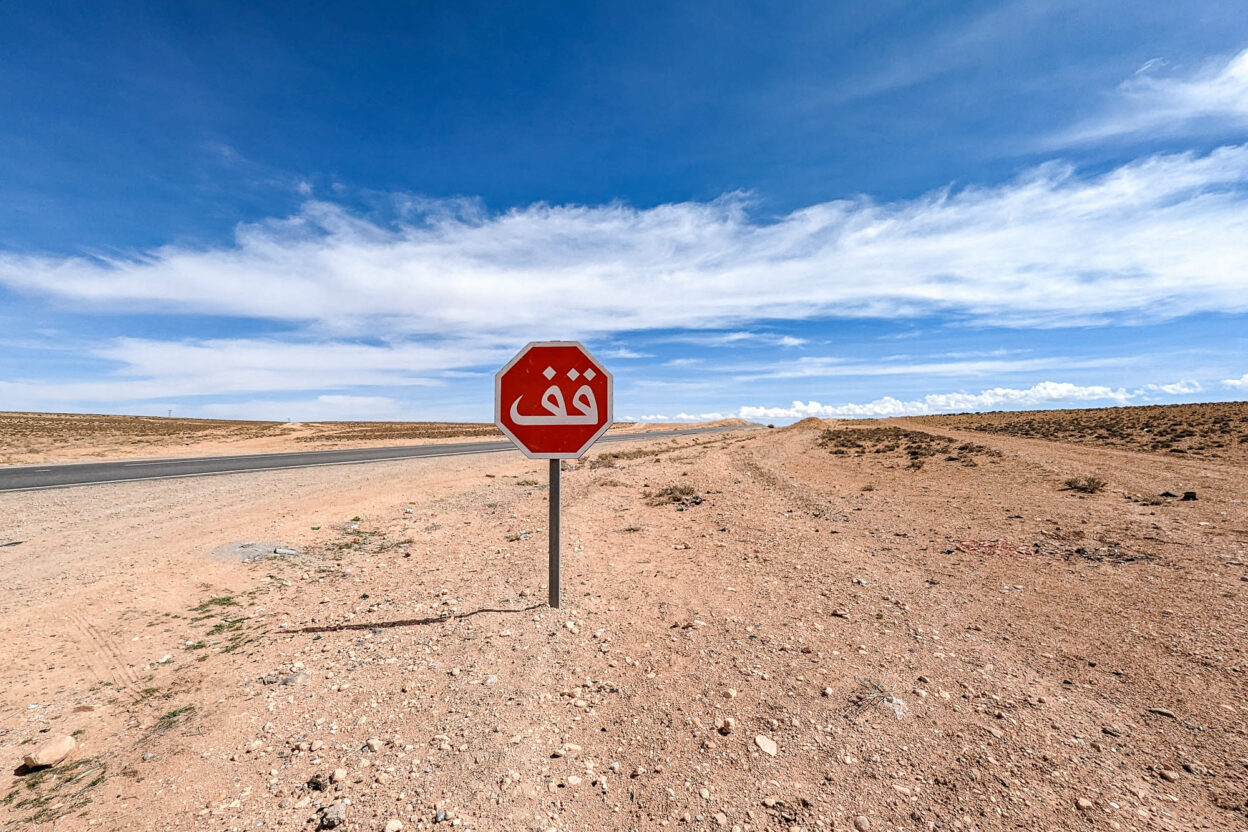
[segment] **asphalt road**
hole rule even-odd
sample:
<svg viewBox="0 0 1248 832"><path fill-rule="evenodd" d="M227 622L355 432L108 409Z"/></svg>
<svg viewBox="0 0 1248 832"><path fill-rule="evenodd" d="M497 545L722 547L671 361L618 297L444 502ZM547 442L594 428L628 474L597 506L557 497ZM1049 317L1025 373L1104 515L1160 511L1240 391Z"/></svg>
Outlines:
<svg viewBox="0 0 1248 832"><path fill-rule="evenodd" d="M0 492L19 491L144 480L201 476L423 458L501 452L516 449L507 439L476 442L268 454L198 458L118 461L0 468ZM692 428L641 434L615 434L602 437L599 443L672 437L732 430L740 428Z"/></svg>

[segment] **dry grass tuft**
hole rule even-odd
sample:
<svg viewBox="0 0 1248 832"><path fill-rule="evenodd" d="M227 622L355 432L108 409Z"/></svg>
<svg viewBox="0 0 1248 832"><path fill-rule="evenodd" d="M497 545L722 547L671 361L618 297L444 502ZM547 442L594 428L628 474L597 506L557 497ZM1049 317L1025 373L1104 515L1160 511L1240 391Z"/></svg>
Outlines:
<svg viewBox="0 0 1248 832"><path fill-rule="evenodd" d="M1094 494L1103 491L1108 484L1107 481L1099 477L1091 475L1086 476L1072 477L1065 480L1064 485L1067 490L1076 491L1081 493Z"/></svg>

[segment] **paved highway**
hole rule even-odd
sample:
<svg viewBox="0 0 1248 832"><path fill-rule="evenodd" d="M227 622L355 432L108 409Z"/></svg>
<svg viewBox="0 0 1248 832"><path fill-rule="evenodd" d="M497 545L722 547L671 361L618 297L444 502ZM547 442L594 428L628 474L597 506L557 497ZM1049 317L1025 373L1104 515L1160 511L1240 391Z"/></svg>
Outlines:
<svg viewBox="0 0 1248 832"><path fill-rule="evenodd" d="M0 492L7 492L144 480L201 476L423 458L499 452L516 449L507 439L475 442L232 456L176 459L134 460L0 468ZM673 437L738 429L734 428L692 428L641 434L607 434L598 443Z"/></svg>

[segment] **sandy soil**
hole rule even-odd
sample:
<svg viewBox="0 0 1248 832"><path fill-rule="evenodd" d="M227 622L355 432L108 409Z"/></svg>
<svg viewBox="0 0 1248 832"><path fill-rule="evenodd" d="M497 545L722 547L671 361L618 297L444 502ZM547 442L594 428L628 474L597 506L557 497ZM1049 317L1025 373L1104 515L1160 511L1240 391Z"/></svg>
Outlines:
<svg viewBox="0 0 1248 832"><path fill-rule="evenodd" d="M0 413L0 466L99 461L114 459L177 458L431 444L504 438L491 423L365 422L260 422L78 414ZM736 419L695 424L623 423L611 426L609 433L646 433L681 428L747 424Z"/></svg>
<svg viewBox="0 0 1248 832"><path fill-rule="evenodd" d="M10 664L0 698L0 757L13 765L49 736L76 733L80 747L57 768L0 776L0 825L49 830L406 829L1171 830L1248 828L1248 513L1242 462L1047 441L903 422L824 424L614 446L564 474L564 608L545 609L545 467L514 454L434 459L0 495L0 631ZM1109 484L1097 494L1064 489L1072 476L1097 475ZM885 427L923 433L841 435ZM1157 497L1165 491L1198 493L1194 502Z"/></svg>

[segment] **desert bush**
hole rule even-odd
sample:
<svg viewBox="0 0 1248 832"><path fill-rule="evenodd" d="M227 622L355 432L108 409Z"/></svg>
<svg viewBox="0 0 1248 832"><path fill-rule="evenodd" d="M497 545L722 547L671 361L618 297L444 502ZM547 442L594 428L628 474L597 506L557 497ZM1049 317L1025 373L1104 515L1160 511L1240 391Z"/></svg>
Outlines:
<svg viewBox="0 0 1248 832"><path fill-rule="evenodd" d="M696 488L688 485L672 485L654 492L643 491L643 496L651 506L658 506L675 504L684 505L696 505L702 502Z"/></svg>
<svg viewBox="0 0 1248 832"><path fill-rule="evenodd" d="M1094 494L1104 490L1107 485L1107 481L1099 477L1091 475L1067 478L1064 484L1066 489L1083 493Z"/></svg>

